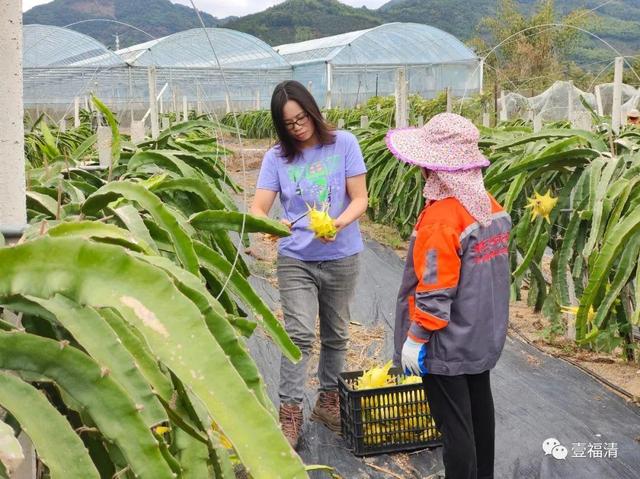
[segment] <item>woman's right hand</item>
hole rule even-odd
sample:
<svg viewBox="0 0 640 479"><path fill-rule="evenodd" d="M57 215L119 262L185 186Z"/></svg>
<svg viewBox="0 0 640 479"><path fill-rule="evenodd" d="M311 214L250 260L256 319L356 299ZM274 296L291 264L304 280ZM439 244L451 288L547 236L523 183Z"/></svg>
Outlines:
<svg viewBox="0 0 640 479"><path fill-rule="evenodd" d="M267 240L275 243L276 242L280 239L280 237L276 235L270 234L266 234L265 237ZM291 222L285 219L280 219L279 221L291 231L291 226L292 228Z"/></svg>

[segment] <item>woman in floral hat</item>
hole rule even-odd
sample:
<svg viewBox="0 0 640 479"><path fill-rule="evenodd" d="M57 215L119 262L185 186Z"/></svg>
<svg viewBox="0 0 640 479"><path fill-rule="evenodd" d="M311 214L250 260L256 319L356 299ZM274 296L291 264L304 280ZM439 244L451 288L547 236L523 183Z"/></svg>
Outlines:
<svg viewBox="0 0 640 479"><path fill-rule="evenodd" d="M443 436L446 479L493 479L495 432L494 408L490 384L490 370L495 367L504 346L508 322L510 283L508 244L511 225L510 217L485 189L481 169L490 164L478 149L479 131L469 120L451 113L435 115L424 127L393 130L386 137L387 146L399 160L421 167L426 182L424 190L426 205L419 217L411 239L396 311L394 362L410 374L422 376L431 412Z"/></svg>

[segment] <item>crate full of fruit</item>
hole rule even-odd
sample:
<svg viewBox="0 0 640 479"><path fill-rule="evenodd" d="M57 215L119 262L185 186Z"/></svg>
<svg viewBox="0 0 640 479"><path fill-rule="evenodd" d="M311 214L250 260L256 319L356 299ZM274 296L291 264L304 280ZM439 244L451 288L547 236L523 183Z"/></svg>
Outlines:
<svg viewBox="0 0 640 479"><path fill-rule="evenodd" d="M366 371L347 372L340 374L338 382L343 436L356 456L362 456L414 450L441 445L441 438L430 413L426 397L426 391L421 378L413 376L405 376L400 369L392 368L390 362L384 366L372 368Z"/></svg>

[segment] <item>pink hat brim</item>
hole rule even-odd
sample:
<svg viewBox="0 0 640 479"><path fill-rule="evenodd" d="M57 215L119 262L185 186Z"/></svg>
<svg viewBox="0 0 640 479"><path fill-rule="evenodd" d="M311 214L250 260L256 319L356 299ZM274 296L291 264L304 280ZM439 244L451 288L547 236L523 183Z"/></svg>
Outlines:
<svg viewBox="0 0 640 479"><path fill-rule="evenodd" d="M422 128L401 128L390 130L385 137L385 142L388 148L395 157L401 161L434 171L443 171L447 172L462 171L486 167L490 165L489 160L478 150L469 154L468 160L462 165L451 165L443 164L447 157L447 149L443 145L430 143L424 134ZM434 157L443 158L442 164L432 162Z"/></svg>

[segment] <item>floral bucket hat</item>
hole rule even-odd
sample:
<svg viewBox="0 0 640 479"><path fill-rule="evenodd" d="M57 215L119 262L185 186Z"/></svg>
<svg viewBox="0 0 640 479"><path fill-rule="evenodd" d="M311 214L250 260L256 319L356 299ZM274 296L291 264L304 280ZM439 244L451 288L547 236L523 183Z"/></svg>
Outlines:
<svg viewBox="0 0 640 479"><path fill-rule="evenodd" d="M435 116L421 128L405 128L390 130L387 134L385 140L388 147L392 154L400 160L432 171L451 172L470 170L489 166L489 162L479 149L478 144L480 136L479 131L471 121L459 115L451 113L442 113Z"/></svg>

